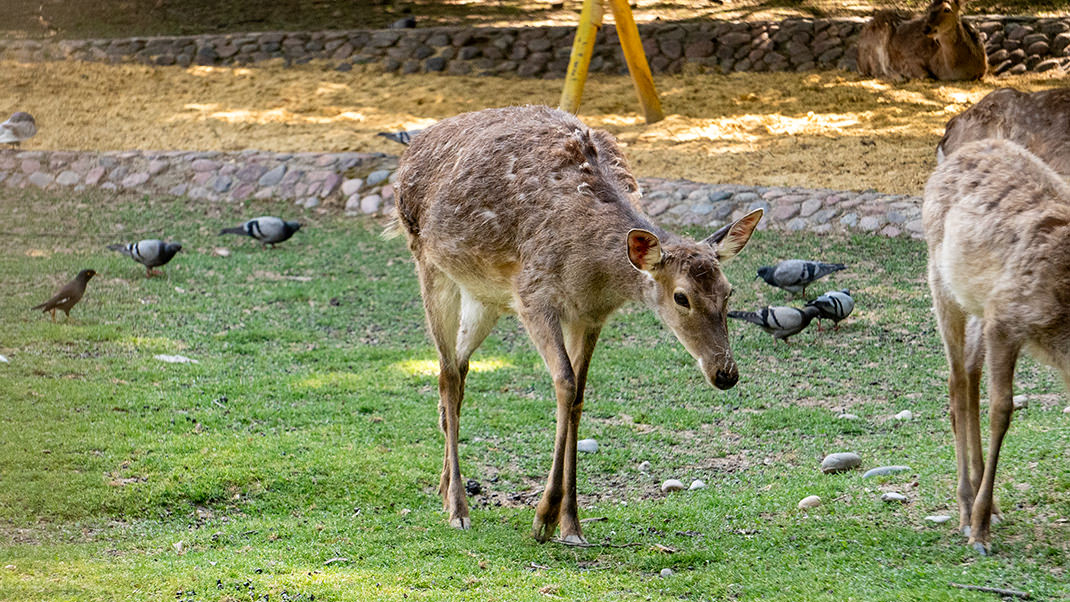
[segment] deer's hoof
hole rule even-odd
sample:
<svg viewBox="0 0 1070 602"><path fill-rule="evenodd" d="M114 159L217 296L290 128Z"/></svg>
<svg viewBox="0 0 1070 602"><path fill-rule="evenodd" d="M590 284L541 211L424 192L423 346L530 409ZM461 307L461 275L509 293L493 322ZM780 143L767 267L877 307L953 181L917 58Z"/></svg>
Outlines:
<svg viewBox="0 0 1070 602"><path fill-rule="evenodd" d="M462 517L452 518L450 521L450 526L457 529L464 530L469 530L471 527L471 523L470 518L466 516L467 517Z"/></svg>
<svg viewBox="0 0 1070 602"><path fill-rule="evenodd" d="M542 544L551 539L556 529L556 525L544 523L537 516L534 521L532 533L534 538Z"/></svg>
<svg viewBox="0 0 1070 602"><path fill-rule="evenodd" d="M973 541L970 545L978 555L983 556L988 556L991 552L989 544L977 541Z"/></svg>

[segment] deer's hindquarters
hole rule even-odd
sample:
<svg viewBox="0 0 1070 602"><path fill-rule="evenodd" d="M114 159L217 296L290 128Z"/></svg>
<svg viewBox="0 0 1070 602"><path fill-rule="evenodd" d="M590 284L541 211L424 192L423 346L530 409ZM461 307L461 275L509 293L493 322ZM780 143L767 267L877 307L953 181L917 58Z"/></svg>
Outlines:
<svg viewBox="0 0 1070 602"><path fill-rule="evenodd" d="M1001 444L1011 420L1013 376L1019 352L1027 347L1042 361L1055 365L1067 378L1070 366L1070 186L1046 164L1019 145L1005 140L991 139L965 144L938 166L926 185L922 219L929 253L929 283L950 370L949 391L958 476L957 496L960 508L960 526L969 533L971 543L981 552L988 552L995 475ZM982 362L988 362L990 404L990 434L987 462L982 461L979 409L979 385Z"/></svg>

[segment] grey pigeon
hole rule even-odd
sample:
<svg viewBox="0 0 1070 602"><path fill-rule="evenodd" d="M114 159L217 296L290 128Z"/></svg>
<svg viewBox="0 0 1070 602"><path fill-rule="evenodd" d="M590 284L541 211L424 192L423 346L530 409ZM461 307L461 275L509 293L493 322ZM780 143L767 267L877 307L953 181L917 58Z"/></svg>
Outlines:
<svg viewBox="0 0 1070 602"><path fill-rule="evenodd" d="M27 112L16 112L6 121L0 124L0 143L7 143L17 146L23 141L33 136L37 133L37 129L34 117Z"/></svg>
<svg viewBox="0 0 1070 602"><path fill-rule="evenodd" d="M165 265L182 249L182 245L174 242L170 243L156 239L148 239L137 242L126 244L116 244L108 245L108 249L121 253L146 266L146 276L152 278L156 273L153 268Z"/></svg>
<svg viewBox="0 0 1070 602"><path fill-rule="evenodd" d="M302 227L301 223L290 221L284 221L278 217L268 216L262 216L247 221L239 226L221 230L220 234L231 234L246 235L259 240L264 246L271 245L273 249L275 244L287 240Z"/></svg>
<svg viewBox="0 0 1070 602"><path fill-rule="evenodd" d="M380 132L376 135L381 136L406 146L410 144L411 139L423 131L423 129L412 130L395 132Z"/></svg>
<svg viewBox="0 0 1070 602"><path fill-rule="evenodd" d="M731 318L743 320L757 325L776 338L787 342L788 337L803 331L819 313L818 307L808 306L801 309L783 306L768 306L756 312L730 311L727 315Z"/></svg>
<svg viewBox="0 0 1070 602"><path fill-rule="evenodd" d="M771 285L781 288L794 294L805 293L806 286L821 278L837 271L845 269L845 265L798 259L790 259L781 262L774 266L764 266L758 269L757 275Z"/></svg>
<svg viewBox="0 0 1070 602"><path fill-rule="evenodd" d="M819 311L819 327L820 325L820 319L826 319L834 321L834 329L838 329L838 324L852 313L855 303L848 289L844 289L839 291L831 291L824 294L807 303L806 305L816 307Z"/></svg>

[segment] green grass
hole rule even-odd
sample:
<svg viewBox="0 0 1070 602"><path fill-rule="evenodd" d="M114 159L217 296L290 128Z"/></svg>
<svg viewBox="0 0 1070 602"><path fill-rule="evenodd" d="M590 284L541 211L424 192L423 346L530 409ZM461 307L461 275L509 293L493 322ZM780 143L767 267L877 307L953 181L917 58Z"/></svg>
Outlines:
<svg viewBox="0 0 1070 602"><path fill-rule="evenodd" d="M535 542L529 534L534 502L549 466L554 415L550 379L515 319L505 319L476 356L462 422L461 469L486 492L471 499L473 531L450 530L436 494L442 439L437 427L434 353L427 339L411 260L401 240L382 241L377 223L327 214L304 215L308 226L273 252L247 239L215 237L218 227L258 214L296 215L288 205L187 203L171 200L99 197L54 198L0 191L0 352L11 360L0 364L0 599L5 600L633 600L990 600L992 595L949 588L953 582L1031 590L1037 599L1067 598L1070 566L1068 428L1062 397L1015 414L996 485L1007 520L994 529L995 556L976 557L951 525L931 526L923 516L955 513L951 438L946 417L945 368L924 282L925 247L917 241L759 233L729 271L736 308L789 300L752 277L758 264L804 255L851 265L814 289L852 288L859 306L836 334L807 330L785 345L741 323L731 326L742 381L723 394L706 387L690 357L650 312L630 306L607 327L593 365L580 436L598 438L600 451L580 458L581 516L607 518L584 527L589 541L629 547L573 548ZM107 243L151 236L181 240L187 246L160 278L145 279L140 266L103 248ZM84 266L100 272L68 324L27 310ZM913 472L864 482L859 473L827 476L817 469L823 454L846 450L859 452L866 466L910 464ZM1019 370L1018 393L1059 392L1053 373L1026 361ZM664 496L657 485L667 478L706 480L708 489ZM892 507L877 500L882 488L906 493L911 503ZM795 509L799 498L819 494L825 504L807 514ZM199 364L166 364L152 359L161 353L186 355ZM918 415L911 423L889 419L908 407ZM854 423L834 418L842 408L862 417ZM645 459L654 466L648 476L635 469ZM216 245L231 249L229 258L212 254Z"/></svg>

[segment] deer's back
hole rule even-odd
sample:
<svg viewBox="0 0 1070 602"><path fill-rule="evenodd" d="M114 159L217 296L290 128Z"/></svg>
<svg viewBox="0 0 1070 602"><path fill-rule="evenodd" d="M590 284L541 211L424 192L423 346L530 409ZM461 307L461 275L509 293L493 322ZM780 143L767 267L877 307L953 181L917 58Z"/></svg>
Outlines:
<svg viewBox="0 0 1070 602"><path fill-rule="evenodd" d="M923 206L923 221L929 250L930 274L935 274L944 294L950 295L967 313L982 316L992 313L1021 329L1026 339L1050 330L1056 323L1066 324L1070 305L1070 186L1046 164L1022 146L1006 140L990 139L966 144L935 170L926 185Z"/></svg>
<svg viewBox="0 0 1070 602"><path fill-rule="evenodd" d="M977 103L949 121L938 148L942 156L946 157L968 142L988 138L1005 138L1024 146L1058 172L1070 177L1070 89L1061 88L1029 93L1024 93L1012 88L1001 88L988 94Z"/></svg>
<svg viewBox="0 0 1070 602"><path fill-rule="evenodd" d="M589 271L631 269L623 252L627 231L633 227L653 228L637 208L638 188L617 145L607 132L589 129L572 115L542 105L477 111L449 118L422 132L403 155L398 170L398 215L416 257L436 264L458 281L493 282L498 289L510 286L519 270L539 271L560 279L579 262Z"/></svg>

